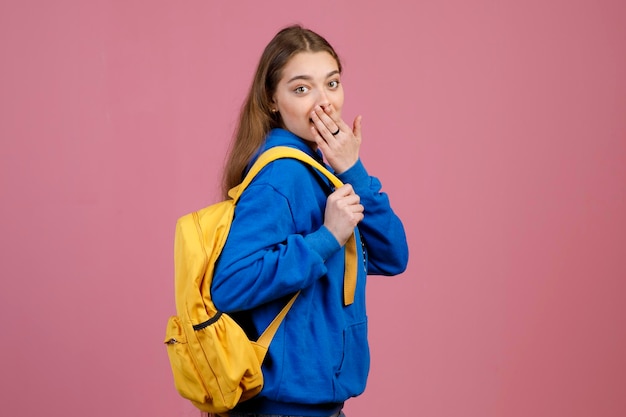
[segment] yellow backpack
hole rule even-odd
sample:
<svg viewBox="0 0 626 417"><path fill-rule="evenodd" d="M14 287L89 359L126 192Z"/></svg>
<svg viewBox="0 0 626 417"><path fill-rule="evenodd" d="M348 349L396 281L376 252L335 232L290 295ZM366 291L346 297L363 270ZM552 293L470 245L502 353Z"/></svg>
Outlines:
<svg viewBox="0 0 626 417"><path fill-rule="evenodd" d="M176 226L174 250L176 316L170 317L167 324L165 341L176 388L182 397L188 399L200 410L211 413L226 413L240 402L251 398L260 392L263 386L262 364L270 343L280 324L299 294L297 292L255 343L249 340L241 327L228 315L217 310L211 299L210 289L215 265L227 238L238 199L257 173L271 161L281 158L293 158L310 164L329 178L335 187L340 187L343 183L324 167L304 152L288 147L274 147L263 153L255 163L241 184L229 190L228 199L179 218ZM354 234L346 245L346 254L344 286L344 298L347 305L353 301L356 283L356 242Z"/></svg>

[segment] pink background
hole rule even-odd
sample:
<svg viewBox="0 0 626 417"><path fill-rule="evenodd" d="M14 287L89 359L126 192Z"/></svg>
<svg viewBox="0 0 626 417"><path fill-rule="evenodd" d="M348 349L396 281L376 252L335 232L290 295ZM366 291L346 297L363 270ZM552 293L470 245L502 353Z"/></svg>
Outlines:
<svg viewBox="0 0 626 417"><path fill-rule="evenodd" d="M621 0L441 1L249 1L19 1L0 4L0 227L2 278L0 282L1 334L0 414L10 416L199 416L175 391L163 342L166 318L174 312L172 247L175 218L216 200L219 171L238 111L262 48L279 28L298 21L328 37L345 62L346 120L363 113L364 139L361 156L372 174L380 177L406 227L411 250L410 266L402 277L370 280L369 296L373 366L366 394L347 403L347 416L626 416L626 2Z"/></svg>

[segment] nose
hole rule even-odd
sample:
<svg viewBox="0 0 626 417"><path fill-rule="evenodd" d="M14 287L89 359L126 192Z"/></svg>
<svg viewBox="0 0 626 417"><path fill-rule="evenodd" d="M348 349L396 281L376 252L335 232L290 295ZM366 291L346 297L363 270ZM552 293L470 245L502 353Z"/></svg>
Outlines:
<svg viewBox="0 0 626 417"><path fill-rule="evenodd" d="M320 91L316 101L316 104L323 108L325 108L329 106L330 105L330 101L327 95L324 91Z"/></svg>

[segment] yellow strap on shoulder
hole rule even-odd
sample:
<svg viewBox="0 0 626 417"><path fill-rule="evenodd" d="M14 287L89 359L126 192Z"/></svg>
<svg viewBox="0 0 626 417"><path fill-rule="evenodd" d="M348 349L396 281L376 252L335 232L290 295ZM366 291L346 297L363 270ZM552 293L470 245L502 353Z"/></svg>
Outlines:
<svg viewBox="0 0 626 417"><path fill-rule="evenodd" d="M284 158L291 158L299 160L312 166L327 177L336 188L342 187L343 182L316 160L304 152L297 149L283 146L277 146L263 152L255 162L241 184L229 191L229 196L237 201L245 189L262 168L273 160ZM351 305L354 301L356 286L358 257L355 233L354 232L345 245L345 262L344 285L344 305Z"/></svg>

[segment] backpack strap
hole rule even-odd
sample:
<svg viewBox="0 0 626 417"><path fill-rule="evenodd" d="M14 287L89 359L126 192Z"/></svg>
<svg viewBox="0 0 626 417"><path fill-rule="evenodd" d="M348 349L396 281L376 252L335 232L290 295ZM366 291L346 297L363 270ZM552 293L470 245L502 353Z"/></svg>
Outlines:
<svg viewBox="0 0 626 417"><path fill-rule="evenodd" d="M300 292L299 290L289 301L283 308L257 340L257 344L264 348L266 351L279 327L288 312L294 303ZM264 358L259 358L260 362L262 362Z"/></svg>
<svg viewBox="0 0 626 417"><path fill-rule="evenodd" d="M252 181L255 176L269 163L277 159L286 158L296 159L308 164L316 169L329 179L336 188L343 186L343 182L325 167L313 158L304 152L294 148L283 146L278 146L269 149L261 154L255 162L240 185L235 187L229 191L229 195L236 203L239 198L245 189ZM344 305L351 305L354 301L356 286L358 257L355 232L345 244L345 262L344 285Z"/></svg>
<svg viewBox="0 0 626 417"><path fill-rule="evenodd" d="M316 160L304 152L294 148L283 146L278 146L269 149L262 153L252 166L242 182L237 186L229 190L228 194L236 203L246 188L254 178L266 165L275 160L283 158L290 158L299 160L315 168L330 180L333 185L337 188L342 186L343 182ZM357 277L357 267L358 261L356 241L356 236L354 232L345 245L344 296L344 303L346 306L354 303ZM261 335L257 341L257 345L263 349L256 351L260 361L262 362L269 345L281 323L300 293L299 290L290 300Z"/></svg>
<svg viewBox="0 0 626 417"><path fill-rule="evenodd" d="M228 191L228 196L232 198L236 204L241 195L254 178L267 164L278 159L285 158L290 158L299 160L313 167L323 174L337 188L342 186L343 182L321 164L310 156L300 150L284 146L277 146L267 150L259 156L250 169L241 183ZM343 291L344 305L351 305L354 301L354 296L356 289L356 281L358 260L356 246L356 237L354 232L345 244L345 267ZM283 317L277 323L276 328L277 328L298 295L298 292L287 305L279 315Z"/></svg>

